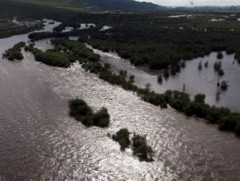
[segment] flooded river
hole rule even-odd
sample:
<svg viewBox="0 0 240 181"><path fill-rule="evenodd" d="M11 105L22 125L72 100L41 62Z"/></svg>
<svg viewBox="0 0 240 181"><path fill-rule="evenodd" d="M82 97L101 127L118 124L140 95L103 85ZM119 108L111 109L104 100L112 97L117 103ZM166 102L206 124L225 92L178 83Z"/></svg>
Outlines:
<svg viewBox="0 0 240 181"><path fill-rule="evenodd" d="M52 180L56 181L63 180L105 180L133 181L158 180L162 181L179 180L240 180L240 158L239 154L240 146L240 140L231 133L226 133L218 131L215 126L207 125L202 119L188 118L171 109L162 110L141 100L131 92L127 92L119 87L111 85L99 79L96 75L87 73L77 63L67 69L55 68L36 62L30 53L24 53L24 60L13 62L1 59L0 66L0 174L0 180L45 180ZM111 116L111 126L106 129L94 128L86 128L68 116L68 100L76 97L83 98L95 111L103 106L107 108ZM154 163L140 162L137 158L133 157L131 151L121 152L118 144L107 137L107 133L113 133L126 126L130 131L146 135L148 142L155 152ZM0 40L0 53L20 41L27 41L27 35L20 35ZM48 43L44 42L35 45L41 47Z"/></svg>
<svg viewBox="0 0 240 181"><path fill-rule="evenodd" d="M93 49L95 53L101 55L102 61L106 63L110 63L112 68L115 72L119 72L121 70L127 70L129 75L135 75L135 84L141 87L145 87L147 84L151 84L151 89L158 93L163 93L167 90L176 90L183 91L183 87L185 87L185 91L192 97L199 93L206 94L206 102L211 105L221 106L230 108L233 111L240 112L239 101L240 103L240 98L239 94L240 90L240 64L234 59L234 55L227 55L224 51L223 53L224 57L221 61L217 59L217 53L212 53L209 55L201 58L197 58L190 61L186 61L186 67L182 69L180 73L176 74L175 76L171 76L167 79L163 79L163 83L159 84L157 80L158 75L164 73L159 71L151 71L140 67L136 68L135 66L131 65L129 61L121 58L115 53L106 53L96 49ZM214 62L220 61L225 74L224 76L220 77L220 81L227 81L229 86L227 91L222 91L218 86L217 88L218 76L214 69ZM201 61L202 65L202 70L198 70L198 66ZM208 61L208 66L206 69L203 65ZM92 48L91 45L87 47Z"/></svg>

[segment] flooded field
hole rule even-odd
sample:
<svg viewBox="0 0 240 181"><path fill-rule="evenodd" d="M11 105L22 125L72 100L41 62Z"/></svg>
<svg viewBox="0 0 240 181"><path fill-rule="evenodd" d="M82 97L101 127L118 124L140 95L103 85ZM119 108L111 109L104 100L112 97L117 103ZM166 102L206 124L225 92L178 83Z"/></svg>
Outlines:
<svg viewBox="0 0 240 181"><path fill-rule="evenodd" d="M94 52L101 55L103 62L111 64L111 68L116 72L119 72L121 70L126 70L129 75L135 75L135 84L142 87L146 87L146 84L150 84L152 90L159 93L163 93L167 90L176 90L183 91L183 86L187 93L189 93L192 97L197 94L201 93L206 95L206 102L211 105L222 106L227 107L234 111L240 112L239 101L240 103L240 98L239 94L240 90L240 64L234 60L234 55L227 55L224 51L223 53L224 57L221 61L217 59L217 53L211 53L210 55L200 58L195 59L190 61L186 61L186 67L182 69L180 73L176 74L175 76L171 76L167 79L163 79L163 83L161 84L158 83L157 78L159 74L164 74L160 71L150 71L145 68L137 67L132 66L129 61L121 58L115 53L106 53L99 50L94 49ZM220 61L225 74L220 78L220 82L224 80L229 84L228 90L224 91L220 90L217 86L218 78L218 74L214 70L214 62ZM198 71L198 66L201 61L203 69ZM203 65L208 61L208 66L206 69Z"/></svg>

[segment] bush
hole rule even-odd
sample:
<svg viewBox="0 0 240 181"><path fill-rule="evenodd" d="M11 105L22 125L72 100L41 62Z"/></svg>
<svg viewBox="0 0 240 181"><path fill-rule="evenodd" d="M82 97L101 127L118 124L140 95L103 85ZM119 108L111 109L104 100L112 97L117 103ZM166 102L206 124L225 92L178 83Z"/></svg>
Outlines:
<svg viewBox="0 0 240 181"><path fill-rule="evenodd" d="M131 142L130 144L130 140L129 137L130 133L127 128L123 128L125 129L121 129L114 135L112 137L113 140L118 142L120 145L122 151L123 151L130 146Z"/></svg>
<svg viewBox="0 0 240 181"><path fill-rule="evenodd" d="M220 130L233 131L235 131L235 128L237 124L238 120L232 115L227 115L225 116L220 120L219 127Z"/></svg>
<svg viewBox="0 0 240 181"><path fill-rule="evenodd" d="M187 104L183 109L183 111L186 115L191 117L194 113L194 112L193 108L191 104Z"/></svg>
<svg viewBox="0 0 240 181"><path fill-rule="evenodd" d="M79 121L83 120L81 119L88 116L92 116L93 113L92 110L87 104L84 100L80 99L76 98L78 99L70 100L69 102L69 106L70 110L69 114Z"/></svg>
<svg viewBox="0 0 240 181"><path fill-rule="evenodd" d="M170 70L166 69L165 68L164 73L163 75L166 80L169 76L169 71Z"/></svg>
<svg viewBox="0 0 240 181"><path fill-rule="evenodd" d="M217 57L217 59L222 59L223 58L223 54L220 52L218 52Z"/></svg>
<svg viewBox="0 0 240 181"><path fill-rule="evenodd" d="M159 76L158 74L157 80L159 81L157 82L161 84L163 80L161 73Z"/></svg>
<svg viewBox="0 0 240 181"><path fill-rule="evenodd" d="M153 157L152 159L154 153L151 147L147 145L146 138L142 136L134 134L134 137L132 138L133 154L139 157L141 161L153 161Z"/></svg>
<svg viewBox="0 0 240 181"><path fill-rule="evenodd" d="M101 108L101 110L100 110L94 114L93 113L92 119L93 123L95 126L104 127L108 127L110 122L110 114L109 116L108 112L106 108Z"/></svg>
<svg viewBox="0 0 240 181"><path fill-rule="evenodd" d="M196 96L195 94L194 101L194 102L198 102L199 103L204 104L205 100L205 97L207 97L203 94L197 94Z"/></svg>
<svg viewBox="0 0 240 181"><path fill-rule="evenodd" d="M108 113L106 108L103 108L95 113L94 114L91 108L90 108L84 100L80 99L76 98L78 99L70 100L69 103L69 109L70 107L69 115L73 117L78 121L79 121L86 126L93 126L104 127L108 127L110 122L110 117Z"/></svg>
<svg viewBox="0 0 240 181"><path fill-rule="evenodd" d="M160 107L164 109L167 108L167 103L168 102L164 101L160 103Z"/></svg>
<svg viewBox="0 0 240 181"><path fill-rule="evenodd" d="M3 57L6 58L11 61L18 60L22 60L24 58L21 52L21 47L22 49L25 45L25 42L20 42L16 44L11 48L5 51L5 53L3 53Z"/></svg>
<svg viewBox="0 0 240 181"><path fill-rule="evenodd" d="M70 56L68 54L60 52L57 52L53 50L49 50L45 52L42 51L36 48L33 48L32 52L35 58L35 60L46 64L49 65L58 67L62 67L66 68L69 67L72 61L70 60Z"/></svg>

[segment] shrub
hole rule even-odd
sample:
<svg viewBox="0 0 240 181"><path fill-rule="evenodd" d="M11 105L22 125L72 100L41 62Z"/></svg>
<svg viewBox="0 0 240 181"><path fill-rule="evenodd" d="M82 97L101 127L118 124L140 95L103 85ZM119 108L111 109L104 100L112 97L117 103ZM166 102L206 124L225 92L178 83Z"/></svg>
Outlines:
<svg viewBox="0 0 240 181"><path fill-rule="evenodd" d="M123 151L130 146L131 142L130 144L130 140L129 137L130 133L127 128L122 128L124 129L121 129L114 135L112 137L113 140L118 142L120 145L122 151Z"/></svg>
<svg viewBox="0 0 240 181"><path fill-rule="evenodd" d="M206 96L203 94L197 94L196 96L195 94L194 101L194 102L198 102L199 103L204 104L205 100L204 102Z"/></svg>
<svg viewBox="0 0 240 181"><path fill-rule="evenodd" d="M81 118L88 116L91 116L93 114L92 110L87 104L84 100L80 99L76 98L78 99L70 100L69 102L69 106L70 110L69 114L74 117L78 120L79 120L80 122Z"/></svg>
<svg viewBox="0 0 240 181"><path fill-rule="evenodd" d="M5 51L5 53L3 53L3 57L6 58L11 61L18 60L22 60L24 58L21 52L21 47L22 49L25 45L25 42L20 42L16 44L11 48Z"/></svg>
<svg viewBox="0 0 240 181"><path fill-rule="evenodd" d="M108 113L106 108L103 108L98 111L95 113L94 114L91 108L90 108L84 100L80 99L76 98L78 99L70 100L69 103L69 109L70 107L69 115L73 117L78 121L79 121L86 126L93 126L104 127L108 127L110 122L110 116Z"/></svg>
<svg viewBox="0 0 240 181"><path fill-rule="evenodd" d="M161 73L159 76L158 74L157 80L159 81L157 82L161 84L163 80Z"/></svg>
<svg viewBox="0 0 240 181"><path fill-rule="evenodd" d="M93 113L92 119L93 123L95 126L104 127L108 127L110 122L110 114L109 116L108 112L106 108L101 108L101 110L100 110L94 114Z"/></svg>
<svg viewBox="0 0 240 181"><path fill-rule="evenodd" d="M134 134L133 138L132 138L133 154L139 157L141 161L153 161L153 157L152 159L154 153L151 147L147 145L147 142L145 137L143 136Z"/></svg>
<svg viewBox="0 0 240 181"><path fill-rule="evenodd" d="M223 58L223 54L220 52L218 52L217 57L218 59L222 59Z"/></svg>

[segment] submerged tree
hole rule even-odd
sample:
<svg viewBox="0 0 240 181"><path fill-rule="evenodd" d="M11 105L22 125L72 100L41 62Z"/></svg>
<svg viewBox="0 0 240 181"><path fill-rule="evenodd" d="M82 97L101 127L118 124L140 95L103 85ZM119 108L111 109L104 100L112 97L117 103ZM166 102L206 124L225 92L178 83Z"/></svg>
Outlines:
<svg viewBox="0 0 240 181"><path fill-rule="evenodd" d="M134 75L130 75L129 78L130 82L133 83L134 83L135 76Z"/></svg>
<svg viewBox="0 0 240 181"><path fill-rule="evenodd" d="M198 70L202 70L202 62L200 61L198 65Z"/></svg>
<svg viewBox="0 0 240 181"><path fill-rule="evenodd" d="M208 66L208 62L209 61L205 62L204 66L205 66L206 69Z"/></svg>
<svg viewBox="0 0 240 181"><path fill-rule="evenodd" d="M218 59L222 59L223 57L223 53L222 52L218 52L217 57Z"/></svg>
<svg viewBox="0 0 240 181"><path fill-rule="evenodd" d="M161 73L159 76L158 74L157 80L158 78L158 83L162 84L163 80Z"/></svg>
<svg viewBox="0 0 240 181"><path fill-rule="evenodd" d="M163 75L166 80L169 76L169 71L170 70L166 69L165 68L164 73Z"/></svg>
<svg viewBox="0 0 240 181"><path fill-rule="evenodd" d="M133 153L133 154L139 157L141 159L139 160L146 161L153 161L153 157L154 153L152 149L149 145L147 145L146 137L136 134L135 133L132 139Z"/></svg>
<svg viewBox="0 0 240 181"><path fill-rule="evenodd" d="M130 133L127 128L122 128L124 129L121 129L114 135L112 137L113 140L118 142L120 145L122 151L126 151L124 150L129 147L131 143L129 137Z"/></svg>
<svg viewBox="0 0 240 181"><path fill-rule="evenodd" d="M69 101L69 106L70 110L69 112L70 116L74 117L77 121L79 121L86 126L93 126L104 127L108 127L110 122L110 116L108 113L106 108L101 108L100 110L95 113L94 114L91 108L90 108L84 100L76 98L77 99L74 99Z"/></svg>

